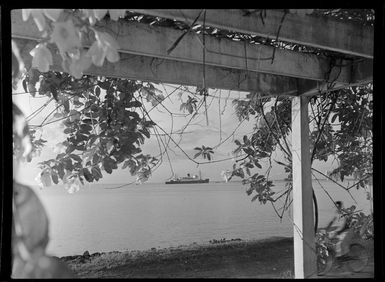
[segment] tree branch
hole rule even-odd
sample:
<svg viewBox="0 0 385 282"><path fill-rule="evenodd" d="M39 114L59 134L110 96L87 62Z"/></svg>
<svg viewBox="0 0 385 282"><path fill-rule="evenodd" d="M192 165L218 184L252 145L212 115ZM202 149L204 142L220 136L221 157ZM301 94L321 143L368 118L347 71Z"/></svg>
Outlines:
<svg viewBox="0 0 385 282"><path fill-rule="evenodd" d="M313 149L311 157L311 163L313 162L315 155L316 151L316 147L321 137L326 123L328 119L330 114L333 109L338 97L336 94L332 99L332 101L328 111L325 117L322 125L320 129L319 130L317 138L313 146Z"/></svg>

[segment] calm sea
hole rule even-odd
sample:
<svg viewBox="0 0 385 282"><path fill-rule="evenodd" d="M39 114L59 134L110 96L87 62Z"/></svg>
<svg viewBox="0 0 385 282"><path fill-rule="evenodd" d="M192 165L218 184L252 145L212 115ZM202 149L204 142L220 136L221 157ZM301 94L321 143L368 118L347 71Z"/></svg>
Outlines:
<svg viewBox="0 0 385 282"><path fill-rule="evenodd" d="M207 243L213 239L261 239L273 236L293 236L291 209L286 212L282 220L278 218L270 204L263 205L258 202L251 202L251 197L246 194L246 187L239 183L224 183L194 184L175 185L155 184L132 185L117 189L107 189L117 185L88 185L75 194L68 194L63 187L57 186L36 190L45 207L50 219L50 242L48 246L48 254L59 256L81 254L87 250L91 253L96 252L135 250L170 247L194 243ZM370 211L370 203L363 192L352 189L352 193L358 204L345 192L335 184L327 181L321 181L323 188L315 181L313 185L319 202L320 226L324 226L334 210L332 203L323 189L337 200L343 200L347 205L354 204L366 212ZM275 192L284 189L285 181L275 181Z"/></svg>

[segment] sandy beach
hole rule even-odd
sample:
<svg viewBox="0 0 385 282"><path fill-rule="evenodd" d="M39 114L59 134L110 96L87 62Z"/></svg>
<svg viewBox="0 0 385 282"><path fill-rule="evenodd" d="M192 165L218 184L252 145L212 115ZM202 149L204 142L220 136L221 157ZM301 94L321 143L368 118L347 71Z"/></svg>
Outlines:
<svg viewBox="0 0 385 282"><path fill-rule="evenodd" d="M263 240L243 241L239 239L225 240L213 240L207 244L198 244L184 245L172 248L158 249L154 248L144 251L135 251L99 253L90 254L86 252L82 255L61 257L79 278L293 278L294 274L293 253L293 239L285 237L273 237ZM374 274L373 251L373 241L369 241L367 245L371 255L366 275L370 277Z"/></svg>

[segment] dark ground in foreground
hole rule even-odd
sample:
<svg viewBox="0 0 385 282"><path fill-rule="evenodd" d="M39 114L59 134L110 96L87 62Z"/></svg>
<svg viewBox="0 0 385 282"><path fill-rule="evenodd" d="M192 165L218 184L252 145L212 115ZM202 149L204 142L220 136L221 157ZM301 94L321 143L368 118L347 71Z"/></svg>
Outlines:
<svg viewBox="0 0 385 282"><path fill-rule="evenodd" d="M138 251L97 253L90 255L71 256L62 258L79 278L294 278L293 238L274 237L266 240L244 241L229 241L221 243L202 245L195 244L173 248L159 249L153 249L146 251ZM369 265L360 273L354 277L374 277L373 241L366 242L370 255ZM342 268L331 272L324 278L335 278L353 277L346 270Z"/></svg>

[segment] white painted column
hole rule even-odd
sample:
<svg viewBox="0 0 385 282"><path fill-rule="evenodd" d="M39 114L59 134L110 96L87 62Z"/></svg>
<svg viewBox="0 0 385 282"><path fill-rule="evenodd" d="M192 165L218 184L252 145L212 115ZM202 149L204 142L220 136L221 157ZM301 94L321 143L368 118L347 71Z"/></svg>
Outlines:
<svg viewBox="0 0 385 282"><path fill-rule="evenodd" d="M299 96L292 99L292 156L293 190L294 249L294 258L295 278L306 278L316 274L317 267L316 260L314 235L314 217L312 197L311 168L310 158L309 137L308 108L308 98Z"/></svg>

